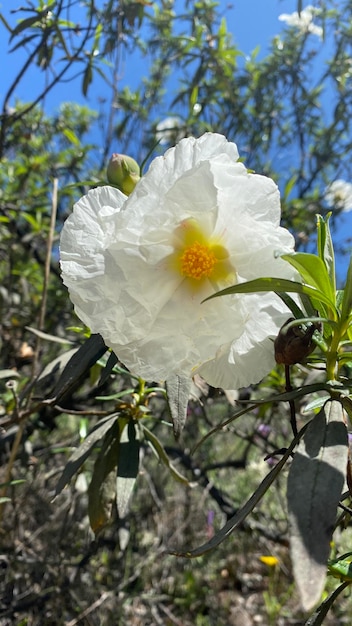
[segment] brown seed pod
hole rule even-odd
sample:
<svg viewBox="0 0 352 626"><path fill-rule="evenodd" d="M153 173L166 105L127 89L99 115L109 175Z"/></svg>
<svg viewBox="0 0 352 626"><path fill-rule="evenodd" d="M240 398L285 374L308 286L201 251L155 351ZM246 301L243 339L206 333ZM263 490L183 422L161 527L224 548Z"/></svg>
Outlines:
<svg viewBox="0 0 352 626"><path fill-rule="evenodd" d="M278 364L291 365L302 362L315 348L315 344L312 339L314 332L320 329L320 324L315 322L304 323L294 326L289 326L290 322L294 321L294 318L289 318L281 328L277 337L274 343L275 359Z"/></svg>

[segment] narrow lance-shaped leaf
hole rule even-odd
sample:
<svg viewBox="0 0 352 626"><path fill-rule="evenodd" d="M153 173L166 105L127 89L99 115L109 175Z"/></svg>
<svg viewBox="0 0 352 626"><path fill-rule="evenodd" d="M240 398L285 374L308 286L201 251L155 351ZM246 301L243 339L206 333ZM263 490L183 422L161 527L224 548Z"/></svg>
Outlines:
<svg viewBox="0 0 352 626"><path fill-rule="evenodd" d="M337 400L329 400L321 410L309 424L306 432L296 451L289 473L287 491L288 507L290 527L290 541L294 575L301 599L302 607L306 610L312 609L320 599L325 584L327 563L338 503L342 492L346 473L348 453L347 431L341 402Z"/></svg>
<svg viewBox="0 0 352 626"><path fill-rule="evenodd" d="M118 413L107 417L100 421L94 430L91 431L83 442L73 453L69 459L59 480L55 492L56 497L68 483L89 456L92 450L97 443L104 438L104 437L113 426L118 418Z"/></svg>
<svg viewBox="0 0 352 626"><path fill-rule="evenodd" d="M21 20L12 31L10 41L17 35L21 33L24 30L32 27L38 24L42 18L48 14L48 9L44 9L46 10L36 12L38 13L31 17Z"/></svg>
<svg viewBox="0 0 352 626"><path fill-rule="evenodd" d="M183 377L176 375L166 381L167 400L172 420L175 438L178 439L184 427L186 421L188 404L192 382L189 377Z"/></svg>
<svg viewBox="0 0 352 626"><path fill-rule="evenodd" d="M36 385L40 387L41 385L45 386L45 391L47 394L47 391L50 386L50 380L55 380L58 376L60 380L62 375L62 374L68 364L79 349L77 346L61 354L46 365L37 378Z"/></svg>
<svg viewBox="0 0 352 626"><path fill-rule="evenodd" d="M194 558L202 555L210 551L216 547L237 528L252 511L265 494L280 472L287 461L300 438L306 430L304 426L294 439L282 457L274 468L269 472L249 499L225 525L206 543L195 549L186 551L170 551L170 553L179 556L190 558Z"/></svg>
<svg viewBox="0 0 352 626"><path fill-rule="evenodd" d="M115 500L116 486L115 478L119 452L119 425L115 422L114 427L106 434L99 454L95 463L92 478L88 490L88 494L89 498L88 507L89 518L91 527L95 534L101 531L110 520L113 504Z"/></svg>
<svg viewBox="0 0 352 626"><path fill-rule="evenodd" d="M142 431L145 438L149 443L159 459L169 470L172 476L178 481L184 484L189 486L189 482L187 478L180 473L172 464L164 448L158 438L147 428L143 425L141 425Z"/></svg>
<svg viewBox="0 0 352 626"><path fill-rule="evenodd" d="M295 254L282 255L282 258L290 263L300 274L303 280L306 284L315 288L326 295L332 303L335 303L335 283L331 284L330 278L324 261L317 255L306 253L293 253Z"/></svg>
<svg viewBox="0 0 352 626"><path fill-rule="evenodd" d="M70 359L64 369L55 387L51 398L46 400L47 403L57 402L59 398L65 394L74 386L81 376L87 372L106 351L107 348L102 338L99 334L92 334L87 340L76 352Z"/></svg>
<svg viewBox="0 0 352 626"><path fill-rule="evenodd" d="M117 509L120 518L124 518L128 512L129 504L132 493L139 470L139 461L140 447L139 432L134 421L130 420L123 430L120 437L119 452L119 458L116 483L117 491L116 500L117 498Z"/></svg>
<svg viewBox="0 0 352 626"><path fill-rule="evenodd" d="M107 362L103 370L102 370L98 385L100 386L104 384L109 378L112 372L114 366L118 363L118 359L114 352L110 352Z"/></svg>
<svg viewBox="0 0 352 626"><path fill-rule="evenodd" d="M351 315L352 309L352 254L351 256L347 274L346 282L343 294L341 308L341 317L342 323L346 322Z"/></svg>
<svg viewBox="0 0 352 626"><path fill-rule="evenodd" d="M269 292L282 293L293 293L304 294L308 296L316 303L322 303L327 305L332 310L334 319L338 317L335 305L327 295L316 288L293 281L279 278L263 277L229 287L207 297L204 302L214 298L228 295L244 293ZM325 317L325 312L323 307L319 307L321 313Z"/></svg>
<svg viewBox="0 0 352 626"><path fill-rule="evenodd" d="M320 215L317 216L317 229L318 241L317 243L319 256L323 261L325 265L329 276L332 289L335 294L336 290L336 283L335 262L334 249L329 225L330 213L325 219Z"/></svg>
<svg viewBox="0 0 352 626"><path fill-rule="evenodd" d="M312 614L306 622L304 626L320 626L323 624L328 613L338 596L350 583L344 582L336 589L334 591L316 610L313 615Z"/></svg>

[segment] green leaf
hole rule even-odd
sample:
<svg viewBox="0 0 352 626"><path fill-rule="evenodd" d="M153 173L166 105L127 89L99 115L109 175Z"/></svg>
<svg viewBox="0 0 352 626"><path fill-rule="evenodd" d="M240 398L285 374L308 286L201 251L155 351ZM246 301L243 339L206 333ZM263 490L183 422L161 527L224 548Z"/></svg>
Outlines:
<svg viewBox="0 0 352 626"><path fill-rule="evenodd" d="M145 438L149 443L156 454L158 458L169 470L172 476L178 481L184 484L189 486L189 482L187 478L180 473L172 464L164 448L158 438L143 424L141 424L142 431Z"/></svg>
<svg viewBox="0 0 352 626"><path fill-rule="evenodd" d="M313 287L289 280L278 278L263 277L229 287L218 292L204 299L203 302L221 296L244 293L252 293L272 291L276 293L295 293L304 294L310 297L315 302L319 301L328 305L332 309L335 318L339 317L334 304L326 294Z"/></svg>
<svg viewBox="0 0 352 626"><path fill-rule="evenodd" d="M118 363L118 359L114 352L110 352L108 359L105 366L102 371L101 374L98 385L99 387L105 383L109 378L115 365Z"/></svg>
<svg viewBox="0 0 352 626"><path fill-rule="evenodd" d="M33 26L37 24L40 20L43 17L48 14L48 9L42 11L38 11L35 16L34 16L21 20L12 31L12 34L10 40L10 42L13 38L24 30Z"/></svg>
<svg viewBox="0 0 352 626"><path fill-rule="evenodd" d="M349 584L348 582L344 582L319 606L311 617L306 621L304 626L321 626L324 622L325 618L335 601L338 596Z"/></svg>
<svg viewBox="0 0 352 626"><path fill-rule="evenodd" d="M302 415L306 415L306 414L321 408L330 398L331 396L327 395L323 395L313 400L306 405L301 410Z"/></svg>
<svg viewBox="0 0 352 626"><path fill-rule="evenodd" d="M55 497L60 493L83 464L89 456L92 450L98 442L102 440L104 437L114 425L119 417L118 413L109 416L99 421L95 428L90 433L80 446L73 452L66 465L55 489Z"/></svg>
<svg viewBox="0 0 352 626"><path fill-rule="evenodd" d="M317 236L318 238L317 243L319 256L325 264L330 281L331 287L334 293L336 292L336 284L335 261L334 249L329 225L329 221L331 214L330 214L324 219L321 215L317 215Z"/></svg>
<svg viewBox="0 0 352 626"><path fill-rule="evenodd" d="M78 147L82 144L76 135L71 129L67 128L66 128L62 131L64 135L68 140L69 142Z"/></svg>
<svg viewBox="0 0 352 626"><path fill-rule="evenodd" d="M45 385L45 391L48 392L48 378L50 383L50 378L55 375L62 375L65 368L72 358L78 351L80 347L75 347L61 354L57 357L48 363L40 373L36 382L36 385L41 384Z"/></svg>
<svg viewBox="0 0 352 626"><path fill-rule="evenodd" d="M86 341L72 356L65 367L52 393L52 397L46 400L45 403L50 404L56 402L72 388L76 383L96 362L102 355L106 352L107 348L102 338L99 334L92 334Z"/></svg>
<svg viewBox="0 0 352 626"><path fill-rule="evenodd" d="M83 74L82 88L82 92L84 96L87 96L88 90L89 87L92 82L93 78L92 62L90 61L89 61Z"/></svg>
<svg viewBox="0 0 352 626"><path fill-rule="evenodd" d="M116 490L117 508L120 520L124 518L128 512L132 493L139 471L139 464L140 446L139 433L133 420L130 420L123 430L120 437L118 469L117 468Z"/></svg>
<svg viewBox="0 0 352 626"><path fill-rule="evenodd" d="M282 300L291 311L295 319L300 319L305 317L306 315L293 299L286 293L282 292L278 294ZM313 310L313 316L315 313L314 308Z"/></svg>
<svg viewBox="0 0 352 626"><path fill-rule="evenodd" d="M116 421L107 433L104 438L103 444L95 463L92 478L88 490L88 495L89 499L88 506L88 511L91 528L95 534L98 534L106 525L110 520L113 504L115 500L116 486L115 477L116 473L115 469L119 460L119 426Z"/></svg>
<svg viewBox="0 0 352 626"><path fill-rule="evenodd" d="M290 194L293 188L296 183L298 177L296 174L292 176L291 177L287 182L284 189L283 195L283 199L286 200Z"/></svg>
<svg viewBox="0 0 352 626"><path fill-rule="evenodd" d="M191 387L192 382L190 377L182 377L178 375L175 375L170 378L165 383L167 395L167 400L173 425L175 438L178 439L184 427L187 416L187 410Z"/></svg>
<svg viewBox="0 0 352 626"><path fill-rule="evenodd" d="M287 494L290 529L290 542L294 576L299 592L303 609L309 611L319 602L325 585L327 561L330 553L330 544L336 517L337 507L342 493L346 473L348 454L348 439L342 404L337 400L329 400L309 424L306 432L295 453L288 477Z"/></svg>
<svg viewBox="0 0 352 626"><path fill-rule="evenodd" d="M348 323L351 314L352 308L352 254L351 256L347 274L346 282L342 298L341 309L341 323Z"/></svg>
<svg viewBox="0 0 352 626"><path fill-rule="evenodd" d="M282 255L282 258L290 263L300 274L304 282L308 285L315 288L326 295L331 303L335 306L335 282L331 283L330 278L325 263L319 256L307 253L295 253L291 255Z"/></svg>
<svg viewBox="0 0 352 626"><path fill-rule="evenodd" d="M328 571L336 578L340 579L340 581L347 581L352 584L352 552L348 552L334 559L328 559Z"/></svg>

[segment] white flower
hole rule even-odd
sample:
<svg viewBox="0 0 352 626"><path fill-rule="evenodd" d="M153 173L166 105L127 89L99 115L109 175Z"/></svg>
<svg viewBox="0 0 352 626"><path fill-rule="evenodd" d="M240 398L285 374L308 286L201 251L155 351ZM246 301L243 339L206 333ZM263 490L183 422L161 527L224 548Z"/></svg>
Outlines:
<svg viewBox="0 0 352 626"><path fill-rule="evenodd" d="M352 210L352 184L341 179L337 179L328 187L325 193L325 198L328 204L333 208L343 211L347 212Z"/></svg>
<svg viewBox="0 0 352 626"><path fill-rule="evenodd" d="M158 123L156 127L156 139L159 141L160 145L173 144L178 143L176 142L185 137L185 132L183 128L184 125L180 117L175 116L165 118Z"/></svg>
<svg viewBox="0 0 352 626"><path fill-rule="evenodd" d="M296 11L290 14L281 14L278 19L285 22L289 26L295 27L303 34L308 32L316 35L322 39L323 33L323 28L314 24L313 20L315 16L320 10L311 5L309 5L299 13Z"/></svg>
<svg viewBox="0 0 352 626"><path fill-rule="evenodd" d="M248 173L238 159L237 147L220 135L208 133L198 139L187 138L153 161L148 172L138 183L129 198L112 187L98 187L79 200L64 226L61 238L61 263L63 279L68 288L78 316L95 333L100 333L122 362L133 372L147 380L164 380L174 374L192 376L198 373L211 385L231 389L257 382L274 367L273 339L288 316L288 311L278 297L272 293L225 296L202 303L204 298L224 287L263 276L292 278L292 268L276 255L293 252L293 239L287 230L279 227L280 205L278 188L270 178Z"/></svg>

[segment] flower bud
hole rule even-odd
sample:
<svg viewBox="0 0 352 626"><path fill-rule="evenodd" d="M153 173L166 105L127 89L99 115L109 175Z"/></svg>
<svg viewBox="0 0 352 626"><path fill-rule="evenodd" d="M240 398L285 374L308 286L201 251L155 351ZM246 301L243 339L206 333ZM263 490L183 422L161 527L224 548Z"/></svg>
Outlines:
<svg viewBox="0 0 352 626"><path fill-rule="evenodd" d="M109 183L114 185L126 195L130 195L134 189L135 186L140 178L140 169L138 163L132 158L130 156L114 153L111 157L107 169L107 178Z"/></svg>

